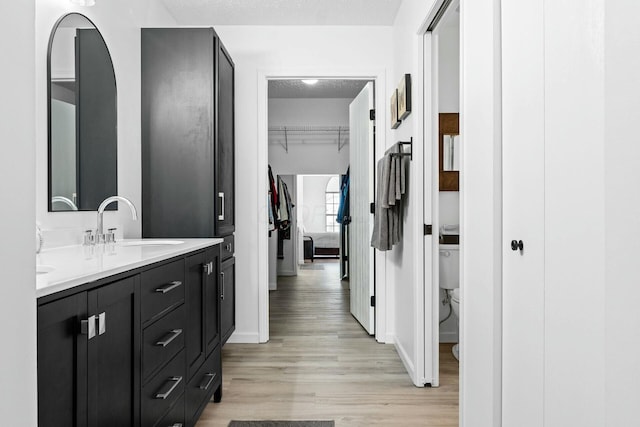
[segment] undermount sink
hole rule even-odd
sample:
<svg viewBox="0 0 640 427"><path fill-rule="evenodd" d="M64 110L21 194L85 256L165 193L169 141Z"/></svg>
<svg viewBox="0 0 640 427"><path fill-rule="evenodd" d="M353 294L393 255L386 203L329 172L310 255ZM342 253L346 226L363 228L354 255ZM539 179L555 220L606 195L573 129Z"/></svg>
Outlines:
<svg viewBox="0 0 640 427"><path fill-rule="evenodd" d="M119 245L124 246L157 246L174 245L178 245L184 243L184 241L176 240L148 240L130 240L118 242Z"/></svg>
<svg viewBox="0 0 640 427"><path fill-rule="evenodd" d="M45 265L36 265L36 274L39 275L49 273L55 270L55 268L51 266Z"/></svg>

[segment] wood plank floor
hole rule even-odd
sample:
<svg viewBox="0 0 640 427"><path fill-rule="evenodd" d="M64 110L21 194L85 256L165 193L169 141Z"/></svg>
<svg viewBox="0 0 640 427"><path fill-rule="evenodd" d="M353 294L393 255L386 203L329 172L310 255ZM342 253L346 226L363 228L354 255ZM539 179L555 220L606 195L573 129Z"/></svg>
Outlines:
<svg viewBox="0 0 640 427"><path fill-rule="evenodd" d="M451 345L443 344L440 349L441 367L441 386L437 388L418 388L413 386L393 345L379 344L362 329L349 312L349 298L348 283L338 280L338 264L329 260L305 264L297 277L279 277L278 290L270 292L270 341L266 344L226 344L223 350L223 399L221 404L210 403L201 416L198 427L227 426L230 420L255 420L266 419L297 420L335 420L337 426L458 426L458 364L451 354Z"/></svg>

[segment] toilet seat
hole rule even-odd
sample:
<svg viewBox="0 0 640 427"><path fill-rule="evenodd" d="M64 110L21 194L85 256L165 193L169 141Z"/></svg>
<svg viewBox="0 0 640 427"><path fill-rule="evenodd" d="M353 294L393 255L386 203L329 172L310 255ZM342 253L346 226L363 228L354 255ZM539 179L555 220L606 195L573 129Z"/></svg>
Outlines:
<svg viewBox="0 0 640 427"><path fill-rule="evenodd" d="M460 289L459 287L453 289L450 294L451 298L452 301L456 303L460 303Z"/></svg>

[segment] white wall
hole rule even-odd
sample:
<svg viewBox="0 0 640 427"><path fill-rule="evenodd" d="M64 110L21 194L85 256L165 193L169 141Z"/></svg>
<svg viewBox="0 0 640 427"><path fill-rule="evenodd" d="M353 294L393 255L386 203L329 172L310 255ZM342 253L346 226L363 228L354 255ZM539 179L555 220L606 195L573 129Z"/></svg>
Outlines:
<svg viewBox="0 0 640 427"><path fill-rule="evenodd" d="M337 143L338 137L337 133L327 136L311 136L289 135L288 153L283 146L285 138L281 135L270 135L269 152L269 163L276 172L283 174L314 174L345 173L349 163L349 150L346 144L339 152ZM349 105L353 99L300 99L270 98L268 106L269 110L269 126L349 126Z"/></svg>
<svg viewBox="0 0 640 427"><path fill-rule="evenodd" d="M605 220L605 254L604 305L605 339L600 350L604 349L604 384L605 416L604 425L613 426L631 425L638 418L637 407L640 400L640 366L640 346L637 338L640 327L640 317L637 313L640 305L640 288L637 281L640 276L640 238L640 192L637 187L640 182L640 147L637 136L637 119L640 115L640 85L636 82L640 71L640 56L628 53L637 51L640 44L640 28L637 24L637 17L640 12L640 4L632 0L604 2L604 77L605 92L604 105L604 172L605 194L604 208Z"/></svg>
<svg viewBox="0 0 640 427"><path fill-rule="evenodd" d="M262 26L217 26L216 30L236 63L236 145L238 152L246 154L237 158L236 171L236 184L238 191L236 202L236 254L238 267L237 272L237 314L236 331L231 341L259 342L259 316L267 313L258 313L259 283L268 277L256 268L261 250L260 233L264 233L264 210L266 206L266 189L262 186L264 170L257 162L258 156L253 155L258 148L259 131L266 132L266 128L258 129L258 110L256 104L264 94L259 92L258 77L264 73L288 70L296 70L293 75L352 75L356 72L365 76L375 75L388 67L391 48L391 29L387 27L334 27L330 26L310 27L288 26L284 27ZM380 95L387 98L383 87Z"/></svg>
<svg viewBox="0 0 640 427"><path fill-rule="evenodd" d="M33 195L35 190L34 145L33 119L35 110L34 73L34 37L35 11L33 2L4 2L0 3L0 50L5 58L9 60L2 69L0 83L4 101L0 106L0 139L2 143L3 154L0 158L0 193L9 201L0 215L0 266L4 283L0 288L0 324L4 325L2 362L0 366L0 375L2 379L0 409L4 425L36 426L37 421L36 390L36 339L34 230L35 214Z"/></svg>
<svg viewBox="0 0 640 427"><path fill-rule="evenodd" d="M461 426L493 427L501 425L501 297L502 245L501 192L500 27L500 0L461 0L461 133L464 143L461 179L461 229L462 295L460 331L464 346L461 350L460 371Z"/></svg>
<svg viewBox="0 0 640 427"><path fill-rule="evenodd" d="M146 26L166 26L175 25L175 21L166 11L160 2L145 0L131 2L126 0L98 1L94 7L78 7L65 0L36 0L35 55L35 95L36 99L35 124L36 154L36 217L42 224L45 231L45 247L50 246L56 241L61 244L81 241L83 230L96 227L96 212L47 212L47 74L47 53L49 38L55 22L66 13L77 12L84 14L93 21L105 40L111 55L116 76L118 111L118 193L131 199L137 208L141 209L141 190L140 65L140 28ZM115 225L128 237L140 237L141 223L132 221L127 208L116 211L105 211L105 225Z"/></svg>
<svg viewBox="0 0 640 427"><path fill-rule="evenodd" d="M460 97L460 27L459 14L454 11L450 11L451 15L448 22L444 23L438 27L438 52L439 56L438 71L438 90L439 112L444 113L459 113Z"/></svg>
<svg viewBox="0 0 640 427"><path fill-rule="evenodd" d="M424 129L423 106L423 46L422 35L417 34L420 25L427 16L433 1L405 0L400 7L393 28L393 69L388 80L388 93L395 89L405 73L410 73L412 78L412 112L395 131L389 130L388 146L400 140L405 141L413 137L413 160L409 167L409 193L403 220L403 241L387 254L386 274L391 297L387 301L392 305L392 318L389 322L397 350L415 385L431 381L432 377L422 378L425 374L425 363L424 356L425 348L430 353L430 343L424 348L424 333L425 325L422 312L424 303L423 272L424 256L422 231L423 217L423 189L424 175L422 158L423 154Z"/></svg>

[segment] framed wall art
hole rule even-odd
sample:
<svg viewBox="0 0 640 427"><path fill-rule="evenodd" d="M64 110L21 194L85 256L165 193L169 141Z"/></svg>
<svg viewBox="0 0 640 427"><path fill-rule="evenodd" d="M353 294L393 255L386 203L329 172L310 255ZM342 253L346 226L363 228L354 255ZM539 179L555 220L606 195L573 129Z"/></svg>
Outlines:
<svg viewBox="0 0 640 427"><path fill-rule="evenodd" d="M391 129L396 129L401 123L398 117L398 90L394 89L391 97L390 104Z"/></svg>
<svg viewBox="0 0 640 427"><path fill-rule="evenodd" d="M398 116L399 120L404 120L411 112L411 74L405 74L402 79L398 86L397 90L398 104Z"/></svg>

